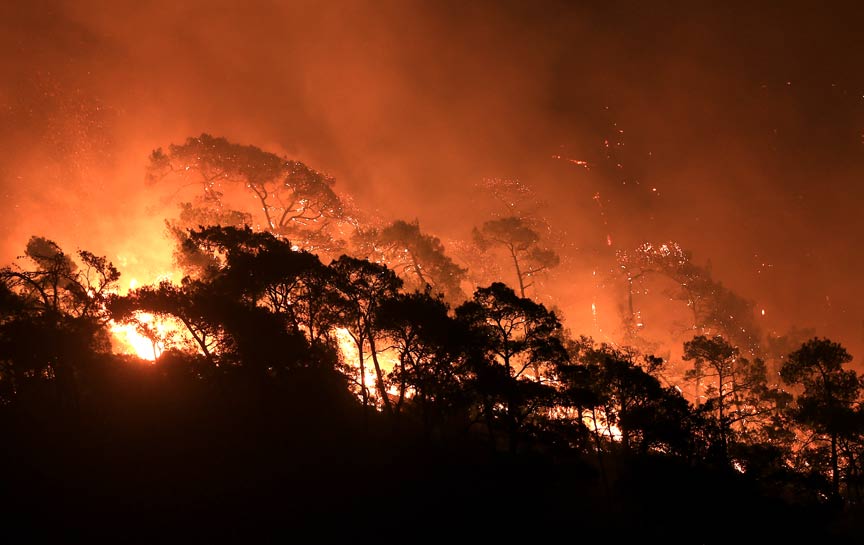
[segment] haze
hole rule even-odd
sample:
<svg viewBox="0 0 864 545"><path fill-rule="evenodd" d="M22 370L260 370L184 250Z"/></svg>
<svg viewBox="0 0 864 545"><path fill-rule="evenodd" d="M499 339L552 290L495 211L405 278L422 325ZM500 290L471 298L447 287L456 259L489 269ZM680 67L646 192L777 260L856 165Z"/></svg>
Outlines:
<svg viewBox="0 0 864 545"><path fill-rule="evenodd" d="M860 71L862 7L837 3L809 8L732 6L703 9L685 3L461 2L36 2L0 4L0 196L0 255L5 265L21 253L30 234L52 237L69 251L79 247L106 254L119 265L143 267L157 274L170 266L162 221L176 212L142 181L149 151L204 132L285 154L335 176L340 193L353 196L360 208L387 218L418 219L424 228L448 241L470 238L470 228L489 218L476 188L486 177L512 178L530 185L547 205L543 212L553 227L566 234L568 257L542 294L562 307L575 333L587 325L592 277L600 253L649 241L677 240L701 265L710 261L715 277L765 310L764 329L782 334L791 327L810 328L847 346L859 363L864 352L864 298L860 287L864 158L864 72Z"/></svg>

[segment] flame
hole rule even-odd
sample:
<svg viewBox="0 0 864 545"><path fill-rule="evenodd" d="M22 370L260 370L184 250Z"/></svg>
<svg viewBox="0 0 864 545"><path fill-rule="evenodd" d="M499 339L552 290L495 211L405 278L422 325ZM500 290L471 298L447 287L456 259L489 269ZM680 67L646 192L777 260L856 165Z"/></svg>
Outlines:
<svg viewBox="0 0 864 545"><path fill-rule="evenodd" d="M591 411L582 415L582 422L592 431L605 436L609 439L617 442L622 440L622 432L618 426L607 421L605 412L601 409L597 409L592 416Z"/></svg>
<svg viewBox="0 0 864 545"><path fill-rule="evenodd" d="M623 434L618 426L607 421L605 413L601 407L593 411L581 411L571 407L556 406L547 410L547 415L553 419L562 420L580 420L592 431L600 434L615 442L621 441Z"/></svg>
<svg viewBox="0 0 864 545"><path fill-rule="evenodd" d="M333 330L342 359L349 367L357 372L357 382L360 383L360 362L356 344L350 332L345 328L338 327ZM375 389L375 382L376 378L373 370L369 364L364 367L364 377L366 386L370 391L370 396Z"/></svg>
<svg viewBox="0 0 864 545"><path fill-rule="evenodd" d="M119 323L113 320L109 321L109 329L113 337L115 353L134 355L144 360L153 362L159 358L166 349L169 339L177 337L183 338L187 336L182 326L169 317L162 317L144 312L137 312L129 322ZM129 281L128 287L120 292L124 294L135 289L141 285L138 279L133 277ZM154 283L171 279L174 273L164 273L157 276Z"/></svg>
<svg viewBox="0 0 864 545"><path fill-rule="evenodd" d="M355 393L362 398L362 393L359 388L360 380L360 362L356 344L350 332L345 328L338 327L333 330L341 356L346 365L356 373L357 388ZM364 375L365 385L370 397L374 399L378 396L377 379L371 355L368 351L364 349ZM389 347L378 351L376 355L385 377L398 363L399 359L396 349ZM387 394L391 396L397 396L399 392L395 385L390 385L387 390Z"/></svg>
<svg viewBox="0 0 864 545"><path fill-rule="evenodd" d="M166 320L158 318L148 313L137 313L134 322L122 323L111 322L110 330L114 337L118 353L135 355L144 360L155 361L165 350L165 340L170 334L170 323ZM153 336L149 337L142 332L149 331Z"/></svg>

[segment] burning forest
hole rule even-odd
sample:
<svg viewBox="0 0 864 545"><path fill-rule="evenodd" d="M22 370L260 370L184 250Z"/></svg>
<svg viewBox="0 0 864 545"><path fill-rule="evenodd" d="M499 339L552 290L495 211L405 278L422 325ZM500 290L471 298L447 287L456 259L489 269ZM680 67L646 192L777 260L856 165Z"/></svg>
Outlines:
<svg viewBox="0 0 864 545"><path fill-rule="evenodd" d="M0 7L0 64L9 78L0 84L0 208L0 410L4 526L35 540L255 542L276 539L388 539L390 535L545 540L561 535L621 541L648 537L683 543L720 543L715 524L745 540L852 542L861 537L864 486L864 298L860 288L864 150L864 79L848 67L864 47L848 22L863 14L855 7L815 13L780 7L588 6L563 2L383 3L208 5L199 2L132 5L52 0ZM741 17L767 22L743 28Z"/></svg>

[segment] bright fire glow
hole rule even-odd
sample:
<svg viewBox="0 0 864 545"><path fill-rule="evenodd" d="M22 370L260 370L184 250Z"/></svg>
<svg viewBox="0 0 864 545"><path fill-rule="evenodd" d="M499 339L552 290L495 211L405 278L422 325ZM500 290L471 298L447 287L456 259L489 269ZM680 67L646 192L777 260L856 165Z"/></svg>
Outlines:
<svg viewBox="0 0 864 545"><path fill-rule="evenodd" d="M356 343L348 330L344 328L335 328L334 332L339 350L344 362L356 373L357 389L358 397L362 397L362 393L359 389L360 379L360 365ZM365 384L371 398L377 397L377 379L371 355L367 345L364 349L364 374ZM385 376L393 370L399 359L395 349L389 348L378 351L377 358ZM388 389L388 394L392 396L398 396L398 388L391 385Z"/></svg>
<svg viewBox="0 0 864 545"><path fill-rule="evenodd" d="M592 431L605 436L609 439L615 441L619 441L623 438L620 428L616 425L607 421L605 413L601 408L594 411L589 411L582 414L582 422Z"/></svg>
<svg viewBox="0 0 864 545"><path fill-rule="evenodd" d="M109 322L109 329L113 337L116 353L134 355L144 360L153 361L159 358L166 349L170 339L177 338L183 338L187 336L181 325L170 318L157 316L144 312L139 312L134 315L134 319L125 323ZM137 288L141 285L137 278L130 278L127 290L121 290L124 294ZM173 273L165 273L157 277L154 283L172 279ZM124 256L123 260L128 261Z"/></svg>
<svg viewBox="0 0 864 545"><path fill-rule="evenodd" d="M170 335L171 324L148 313L137 313L136 322L124 323L117 323L112 321L110 329L118 345L118 352L126 354L133 354L144 360L155 361L165 349L165 343L164 339ZM144 331L150 332L152 337L145 336Z"/></svg>
<svg viewBox="0 0 864 545"><path fill-rule="evenodd" d="M613 441L620 441L622 438L622 433L620 429L617 425L610 423L606 420L604 411L601 408L594 411L579 411L573 408L557 406L548 410L548 416L554 419L567 420L580 420L592 431L605 436Z"/></svg>

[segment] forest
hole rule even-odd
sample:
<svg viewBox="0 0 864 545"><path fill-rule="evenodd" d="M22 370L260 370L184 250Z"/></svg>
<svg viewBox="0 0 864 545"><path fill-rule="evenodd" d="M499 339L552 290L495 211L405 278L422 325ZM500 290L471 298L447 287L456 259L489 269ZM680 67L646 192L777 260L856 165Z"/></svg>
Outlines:
<svg viewBox="0 0 864 545"><path fill-rule="evenodd" d="M297 160L203 133L151 153L145 183L154 188L193 188L164 223L178 275L120 289L124 272L108 258L84 249L72 251L37 233L22 243L23 257L0 270L0 420L4 532L37 540L127 543L306 541L575 540L722 543L757 540L856 543L864 536L864 378L852 367L853 355L834 339L798 332L798 336L772 337L758 331L753 303L733 291L673 241L649 242L604 256L609 281L620 287L620 342L600 341L570 328L562 310L544 294L544 278L562 264L553 228L526 207L531 190L514 180L489 180L485 192L501 207L460 244L446 244L414 220L378 221L336 190L335 179ZM639 300L646 277L663 278L670 301L687 310L686 336L673 352L644 335ZM124 332L144 343L131 347Z"/></svg>

